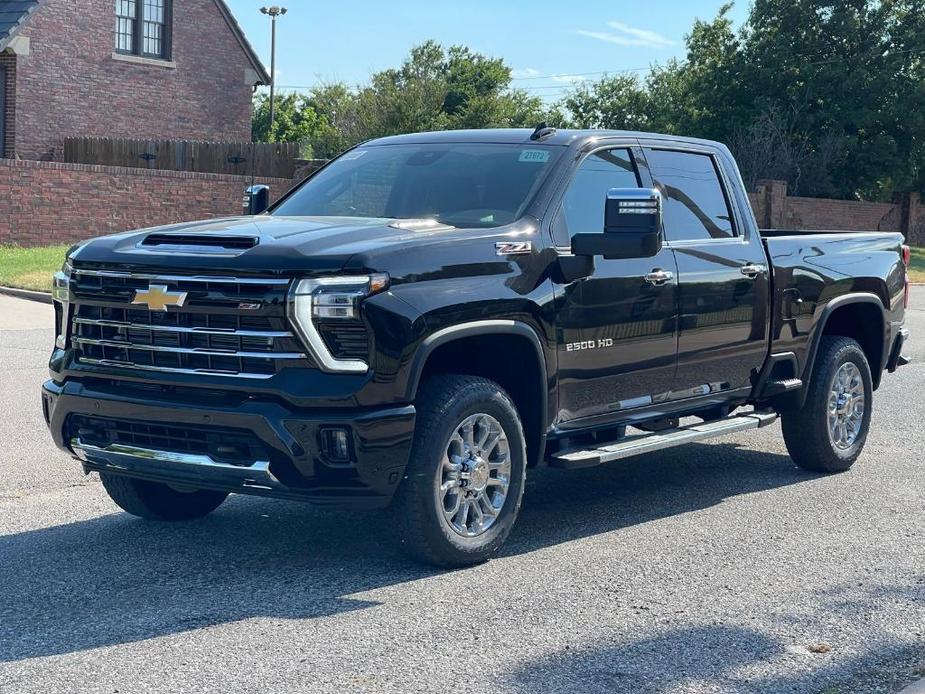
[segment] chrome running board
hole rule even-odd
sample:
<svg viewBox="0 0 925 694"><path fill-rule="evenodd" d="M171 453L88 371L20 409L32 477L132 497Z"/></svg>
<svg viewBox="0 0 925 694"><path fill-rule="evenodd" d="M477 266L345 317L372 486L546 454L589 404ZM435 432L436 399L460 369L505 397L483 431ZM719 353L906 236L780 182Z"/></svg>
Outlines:
<svg viewBox="0 0 925 694"><path fill-rule="evenodd" d="M617 460L707 439L735 432L767 426L777 419L777 413L761 413L753 412L714 421L698 423L663 431L629 437L620 441L590 449L575 449L554 454L549 461L550 466L571 469L590 467Z"/></svg>

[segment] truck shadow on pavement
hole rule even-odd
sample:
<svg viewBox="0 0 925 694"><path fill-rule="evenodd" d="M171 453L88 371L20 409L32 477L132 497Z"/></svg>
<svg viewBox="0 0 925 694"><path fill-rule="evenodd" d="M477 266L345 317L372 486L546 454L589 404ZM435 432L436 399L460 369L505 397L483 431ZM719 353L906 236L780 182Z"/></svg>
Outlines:
<svg viewBox="0 0 925 694"><path fill-rule="evenodd" d="M0 663L67 653L143 640L255 617L310 619L379 605L350 595L434 575L439 571L409 563L398 554L389 514L335 512L295 503L234 496L212 516L197 522L174 524L149 523L122 513L0 537ZM603 467L573 472L545 469L531 472L521 515L503 555L510 556L601 533L614 533L612 542L620 542L619 530L652 520L713 506L732 496L774 489L816 479L794 467L786 456L724 444L697 444Z"/></svg>

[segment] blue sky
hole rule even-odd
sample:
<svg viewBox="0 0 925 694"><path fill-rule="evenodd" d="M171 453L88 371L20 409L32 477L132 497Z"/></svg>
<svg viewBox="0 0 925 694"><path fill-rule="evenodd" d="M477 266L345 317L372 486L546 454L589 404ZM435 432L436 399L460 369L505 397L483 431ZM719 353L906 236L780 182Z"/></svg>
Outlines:
<svg viewBox="0 0 925 694"><path fill-rule="evenodd" d="M515 84L547 99L557 98L577 79L597 79L599 72L638 69L684 54L683 38L696 18L711 19L723 4L722 0L667 1L581 0L569 3L558 0L460 0L448 2L350 0L343 2L308 0L275 1L289 10L278 22L277 83L281 87L307 87L330 81L344 81L350 84L364 83L374 71L399 65L412 46L432 38L446 45L459 43L492 56L503 58L514 71ZM268 69L270 48L269 19L258 12L262 3L256 0L227 0ZM740 0L733 9L732 18L741 23L748 11L747 3Z"/></svg>

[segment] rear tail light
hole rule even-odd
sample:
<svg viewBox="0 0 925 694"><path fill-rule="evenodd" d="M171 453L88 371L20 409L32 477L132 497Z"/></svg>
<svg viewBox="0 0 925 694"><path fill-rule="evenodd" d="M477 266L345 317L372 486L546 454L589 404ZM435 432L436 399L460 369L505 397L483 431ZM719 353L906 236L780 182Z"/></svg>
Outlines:
<svg viewBox="0 0 925 694"><path fill-rule="evenodd" d="M910 296L910 286L908 274L908 269L911 262L911 246L903 244L902 247L902 259L906 270L905 274L904 291L904 308L908 308Z"/></svg>

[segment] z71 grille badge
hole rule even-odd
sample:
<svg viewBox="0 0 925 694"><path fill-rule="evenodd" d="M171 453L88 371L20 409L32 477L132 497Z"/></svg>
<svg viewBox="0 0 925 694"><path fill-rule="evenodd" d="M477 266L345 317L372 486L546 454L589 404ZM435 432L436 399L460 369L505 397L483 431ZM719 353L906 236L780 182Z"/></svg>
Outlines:
<svg viewBox="0 0 925 694"><path fill-rule="evenodd" d="M532 243L528 241L497 242L495 245L496 254L500 256L511 255L532 254Z"/></svg>

